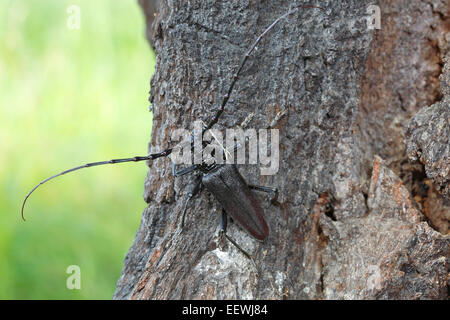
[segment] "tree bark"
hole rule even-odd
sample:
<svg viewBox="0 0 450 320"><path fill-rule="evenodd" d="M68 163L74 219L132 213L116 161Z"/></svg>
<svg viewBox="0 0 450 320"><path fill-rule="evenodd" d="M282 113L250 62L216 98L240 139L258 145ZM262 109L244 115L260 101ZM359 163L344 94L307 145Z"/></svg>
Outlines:
<svg viewBox="0 0 450 320"><path fill-rule="evenodd" d="M304 9L288 17L267 34L247 63L217 126L221 129L237 127L250 113L255 113L249 127L266 128L281 110L287 113L275 124L280 133L280 161L278 174L271 176L261 176L257 165L241 165L239 170L248 183L278 187L280 193L277 206L270 203L269 197L258 194L271 230L268 239L260 244L234 224L229 224L228 233L254 257L255 265L231 244L220 240L218 229L221 207L211 194L205 191L193 198L187 206L187 221L182 233L178 228L194 176L172 177L169 159L159 159L150 164L144 195L147 203L136 238L125 259L123 272L113 299L448 299L449 272L448 197L448 171L449 137L448 116L439 122L443 129L430 132L429 139L437 139L435 145L423 148L435 164L429 171L426 161L409 163L405 132L408 128L408 141L416 141L408 148L411 162L416 160L412 154L423 137L415 131L418 122L408 122L417 113L436 102L448 113L448 76L441 76L450 38L448 3L444 0L380 0L381 29L369 30L367 9L373 0L315 1L326 10ZM171 132L177 128L191 129L194 120L208 121L218 108L245 53L260 33L278 17L293 7L305 4L299 1L270 1L214 0L170 1L160 1L153 24L147 26L157 55L156 71L151 82L151 100L154 114L153 133L149 152L159 152L176 143L170 140ZM432 153L440 146L444 151ZM146 1L140 1L146 11Z"/></svg>

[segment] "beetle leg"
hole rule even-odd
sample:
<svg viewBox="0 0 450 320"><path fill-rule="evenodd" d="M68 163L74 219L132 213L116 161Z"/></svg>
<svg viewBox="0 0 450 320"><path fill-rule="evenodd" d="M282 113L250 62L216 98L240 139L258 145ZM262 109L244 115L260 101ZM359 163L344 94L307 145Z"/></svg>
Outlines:
<svg viewBox="0 0 450 320"><path fill-rule="evenodd" d="M220 224L220 229L219 234L222 238L224 236L240 251L248 258L254 263L252 256L234 241L231 237L227 235L226 231L227 227L227 222L228 222L227 218L227 214L225 210L223 210L221 215Z"/></svg>
<svg viewBox="0 0 450 320"><path fill-rule="evenodd" d="M179 171L176 171L176 166L174 162L172 162L172 175L176 177L182 176L192 172L198 169L198 165L194 165L183 169Z"/></svg>
<svg viewBox="0 0 450 320"><path fill-rule="evenodd" d="M278 189L274 187L270 187L254 185L248 185L249 188L255 190L262 191L260 192L273 193L278 193Z"/></svg>
<svg viewBox="0 0 450 320"><path fill-rule="evenodd" d="M274 187L270 187L253 185L248 185L249 188L255 190L268 193L274 193L274 197L271 200L272 203L276 203L277 202L278 194L278 189Z"/></svg>
<svg viewBox="0 0 450 320"><path fill-rule="evenodd" d="M199 176L198 180L195 184L191 190L188 195L188 199L186 200L184 208L180 226L181 230L183 230L185 222L185 218L187 211L187 206L190 200L201 191L202 187L202 184L200 176Z"/></svg>

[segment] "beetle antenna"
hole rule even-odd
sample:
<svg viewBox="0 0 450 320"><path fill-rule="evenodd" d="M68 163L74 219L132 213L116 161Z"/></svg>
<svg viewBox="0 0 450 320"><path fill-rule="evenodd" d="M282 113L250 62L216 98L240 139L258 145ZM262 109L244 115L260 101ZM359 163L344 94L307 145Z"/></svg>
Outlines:
<svg viewBox="0 0 450 320"><path fill-rule="evenodd" d="M230 86L226 94L223 99L220 107L212 117L208 124L202 128L202 137L207 130L211 129L212 126L217 123L224 110L225 107L229 99L235 85L244 66L252 52L256 49L258 44L270 30L284 18L292 14L300 9L311 8L316 8L325 11L323 8L313 5L303 5L294 8L276 19L262 34L260 34L244 57L237 71L234 75ZM167 156L171 154L173 149L169 148L162 152L148 155L146 156L138 156L131 158L114 159L106 161L95 162L89 163L63 171L48 178L43 180L32 189L26 196L23 202L21 212L22 218L25 222L24 213L24 208L28 199L37 188L48 181L65 174L85 168L109 164L129 162L136 162L154 159Z"/></svg>
<svg viewBox="0 0 450 320"><path fill-rule="evenodd" d="M276 19L262 34L260 34L251 47L247 52L244 57L237 71L234 75L230 86L227 92L223 98L220 108L216 112L216 114L212 116L207 126L203 128L202 136L208 130L217 123L224 110L233 90L235 84L239 78L239 76L246 62L251 54L256 48L258 44L271 29L280 21L284 18L301 9L312 8L316 8L325 11L324 9L318 6L312 5L303 5L294 8L289 11Z"/></svg>
<svg viewBox="0 0 450 320"><path fill-rule="evenodd" d="M136 162L148 160L152 160L157 158L164 157L170 155L173 149L171 148L159 153L151 154L147 156L138 156L130 158L113 159L111 160L95 162L89 163L79 166L63 171L48 178L43 180L32 189L26 196L23 202L21 211L22 219L26 221L24 217L24 208L27 201L30 196L38 187L47 182L55 178L71 172L90 167L111 164L130 162Z"/></svg>

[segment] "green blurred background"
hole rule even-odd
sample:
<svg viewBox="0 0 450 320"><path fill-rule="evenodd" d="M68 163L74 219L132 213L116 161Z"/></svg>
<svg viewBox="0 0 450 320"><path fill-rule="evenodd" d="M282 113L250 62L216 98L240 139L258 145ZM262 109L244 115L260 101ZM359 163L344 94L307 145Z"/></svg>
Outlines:
<svg viewBox="0 0 450 320"><path fill-rule="evenodd" d="M1 0L0 5L0 252L0 299L111 299L122 268L124 257L134 238L145 204L142 197L146 168L145 163L122 164L85 169L54 180L37 190L29 200L25 211L26 223L20 219L21 202L28 191L41 180L63 170L87 162L146 154L151 131L151 114L148 110L149 80L154 69L154 56L145 38L144 18L136 0L11 0ZM81 290L66 289L66 270L69 265L78 265L81 269ZM79 5L81 16L80 29L68 29L67 24L70 15L67 10L70 5Z"/></svg>

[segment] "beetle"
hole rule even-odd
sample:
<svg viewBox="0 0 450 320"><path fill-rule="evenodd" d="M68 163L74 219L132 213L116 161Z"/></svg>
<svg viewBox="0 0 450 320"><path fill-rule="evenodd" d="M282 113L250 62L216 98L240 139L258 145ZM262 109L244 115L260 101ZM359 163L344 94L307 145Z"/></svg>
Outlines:
<svg viewBox="0 0 450 320"><path fill-rule="evenodd" d="M173 174L177 177L193 172L201 172L201 180L197 183L189 194L188 201L198 193L203 185L210 191L223 207L220 226L220 233L224 236L243 253L251 259L251 255L244 250L230 237L226 234L227 224L227 214L229 214L237 224L256 240L263 241L269 236L270 229L264 217L264 213L259 202L255 197L251 190L275 193L275 199L278 193L276 188L260 186L248 185L234 164L220 164L203 162L176 172L173 164L172 169ZM201 137L218 122L232 93L233 89L246 62L259 43L269 31L283 19L301 9L310 8L325 9L312 5L304 5L295 7L276 19L264 32L260 34L247 52L233 77L229 88L225 95L219 108L206 125L201 129ZM43 184L55 178L71 172L90 167L111 164L130 162L150 161L168 156L173 152L174 148L168 148L162 152L128 158L115 159L89 163L66 170L52 176L40 182L28 192L22 204L21 214L24 221L24 210L27 200L34 191ZM186 210L184 210L181 223L183 229L185 219ZM191 150L195 149L192 135L191 140ZM207 146L203 142L203 147Z"/></svg>

